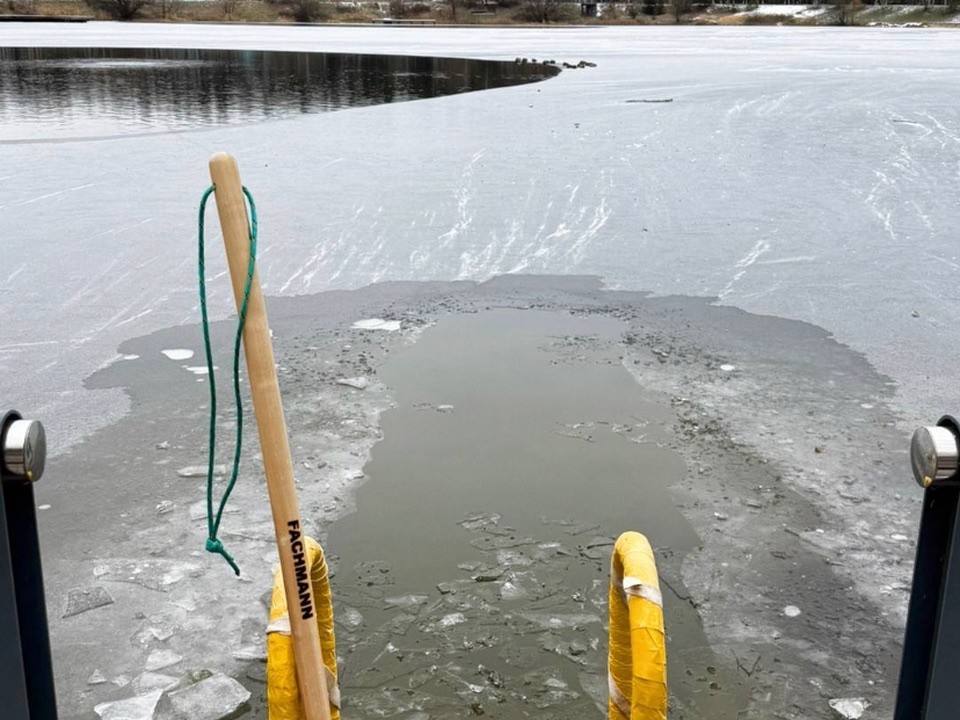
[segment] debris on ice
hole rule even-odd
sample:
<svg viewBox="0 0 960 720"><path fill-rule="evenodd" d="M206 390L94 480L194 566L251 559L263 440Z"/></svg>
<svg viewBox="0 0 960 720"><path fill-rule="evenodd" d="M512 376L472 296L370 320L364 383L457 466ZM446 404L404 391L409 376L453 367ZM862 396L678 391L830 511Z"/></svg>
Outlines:
<svg viewBox="0 0 960 720"><path fill-rule="evenodd" d="M68 592L62 617L66 618L114 603L114 599L104 587L100 586L73 589Z"/></svg>
<svg viewBox="0 0 960 720"><path fill-rule="evenodd" d="M162 694L162 690L156 690L148 694L118 701L101 703L94 707L94 712L103 720L152 720L156 706Z"/></svg>
<svg viewBox="0 0 960 720"><path fill-rule="evenodd" d="M736 369L734 365L730 364L723 364L721 365L720 366L720 370L724 372L731 372L735 370Z"/></svg>
<svg viewBox="0 0 960 720"><path fill-rule="evenodd" d="M784 615L789 618L793 618L797 617L801 614L801 610L797 607L792 605L787 605L783 610Z"/></svg>
<svg viewBox="0 0 960 720"><path fill-rule="evenodd" d="M401 329L400 321L390 321L378 318L371 318L357 321L353 323L353 328L357 329L372 330L382 330L390 332L397 331Z"/></svg>
<svg viewBox="0 0 960 720"><path fill-rule="evenodd" d="M157 504L156 507L158 514L166 514L170 512L175 508L175 504L171 501L165 500Z"/></svg>
<svg viewBox="0 0 960 720"><path fill-rule="evenodd" d="M856 720L861 718L866 709L869 707L869 703L863 698L838 698L829 701L829 706L842 718L849 720Z"/></svg>
<svg viewBox="0 0 960 720"><path fill-rule="evenodd" d="M234 679L222 674L215 674L208 678L182 689L169 694L162 705L160 716L162 720L222 720L233 717L247 705L251 693Z"/></svg>

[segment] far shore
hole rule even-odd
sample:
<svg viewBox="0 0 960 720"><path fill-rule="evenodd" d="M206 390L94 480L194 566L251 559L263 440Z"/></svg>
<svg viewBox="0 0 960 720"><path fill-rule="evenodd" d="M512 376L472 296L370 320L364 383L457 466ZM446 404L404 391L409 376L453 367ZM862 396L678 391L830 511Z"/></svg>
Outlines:
<svg viewBox="0 0 960 720"><path fill-rule="evenodd" d="M78 22L110 20L182 23L222 23L284 25L366 25L460 27L501 27L669 26L688 25L919 28L926 27L960 27L960 8L949 4L867 4L854 0L837 0L814 4L698 3L691 0L633 0L629 2L611 2L555 0L392 0L382 2L313 0L131 0L13 0L0 11L0 22Z"/></svg>

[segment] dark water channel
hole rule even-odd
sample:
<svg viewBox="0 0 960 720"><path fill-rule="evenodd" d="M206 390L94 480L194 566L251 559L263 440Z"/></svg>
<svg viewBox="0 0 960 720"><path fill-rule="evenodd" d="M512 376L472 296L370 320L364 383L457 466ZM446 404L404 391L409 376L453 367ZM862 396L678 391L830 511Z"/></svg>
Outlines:
<svg viewBox="0 0 960 720"><path fill-rule="evenodd" d="M382 417L383 436L366 468L369 479L359 490L356 512L333 525L327 545L340 551L334 583L346 716L351 717L463 718L473 713L506 718L598 717L606 702L606 608L612 540L626 529L646 532L660 552L680 555L697 542L696 533L674 506L667 487L685 470L679 456L663 446L670 410L646 400L619 360L620 325L618 321L533 311L500 310L445 319L380 369L380 379L392 388L397 405ZM670 714L674 718L733 718L742 705L742 691L714 658L693 608L664 586L669 639L671 690L687 710Z"/></svg>
<svg viewBox="0 0 960 720"><path fill-rule="evenodd" d="M181 130L227 123L253 122L308 113L434 97L532 82L556 74L553 68L536 64L446 58L263 51L161 49L63 48L0 48L0 142L74 139Z"/></svg>

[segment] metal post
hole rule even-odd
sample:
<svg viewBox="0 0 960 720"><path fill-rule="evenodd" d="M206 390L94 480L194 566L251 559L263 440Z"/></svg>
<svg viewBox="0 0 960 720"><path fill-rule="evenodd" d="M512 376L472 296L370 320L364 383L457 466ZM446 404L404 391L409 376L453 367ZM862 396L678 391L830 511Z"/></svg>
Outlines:
<svg viewBox="0 0 960 720"><path fill-rule="evenodd" d="M956 682L960 665L960 524L960 478L958 472L958 452L960 437L960 426L954 418L945 415L936 426L920 428L915 432L911 447L911 460L916 481L925 489L911 597L909 607L894 720L954 720L960 705L960 683Z"/></svg>
<svg viewBox="0 0 960 720"><path fill-rule="evenodd" d="M33 484L42 476L45 460L45 434L39 422L24 419L14 410L0 416L0 574L0 698L3 718L11 720L56 720L57 714L33 489Z"/></svg>

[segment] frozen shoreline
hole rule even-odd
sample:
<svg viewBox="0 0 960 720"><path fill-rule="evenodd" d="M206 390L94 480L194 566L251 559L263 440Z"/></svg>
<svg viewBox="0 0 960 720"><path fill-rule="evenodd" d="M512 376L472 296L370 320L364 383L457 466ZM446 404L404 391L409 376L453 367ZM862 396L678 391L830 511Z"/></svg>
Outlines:
<svg viewBox="0 0 960 720"><path fill-rule="evenodd" d="M909 581L917 500L905 463L906 438L896 428L888 406L893 392L862 358L813 326L718 308L701 299L605 291L589 278L498 277L487 284L400 283L269 302L303 508L310 529L324 539L331 523L350 512L369 452L381 435L379 416L393 401L392 391L380 382L377 369L435 322L492 307L547 310L622 322L627 329L619 343L594 345L589 335L567 340L569 358L620 355L647 397L673 416L650 438L680 457L687 469L670 487L677 506L699 535L701 544L686 552L663 551L659 558L670 607L691 606L700 614L720 672L730 671L753 695L748 718L802 706L814 717L827 717L831 697L864 696L881 716L890 710ZM119 351L139 358L119 362L90 379L92 387L129 387L135 409L129 417L95 435L59 462L68 484L42 487L39 501L53 506L41 514L49 597L53 609L69 588L103 586L116 603L68 618L51 611L62 716L87 720L93 702L131 695L129 686L86 685L92 666L109 678L134 677L150 651L169 648L184 659L170 674L201 668L231 673L254 689L263 607L258 600L267 586L275 552L250 438L247 471L222 535L249 578L237 583L219 560L200 551L203 529L190 507L202 498L200 480L178 477L177 470L202 459L205 390L194 375L160 351L197 348L197 328L173 328L125 344ZM372 316L401 322L401 332L353 329L354 322ZM334 598L350 598L350 568L340 568L334 578ZM704 662L702 650L671 656L676 668L696 668ZM228 350L230 323L217 323L214 335L219 358ZM711 718L691 705L674 702L679 718ZM340 384L336 380L363 375L369 382L363 391ZM121 487L97 480L109 470L129 478ZM120 576L147 561L141 580L131 583ZM787 605L800 608L799 618L783 615ZM340 626L346 643L354 631Z"/></svg>

